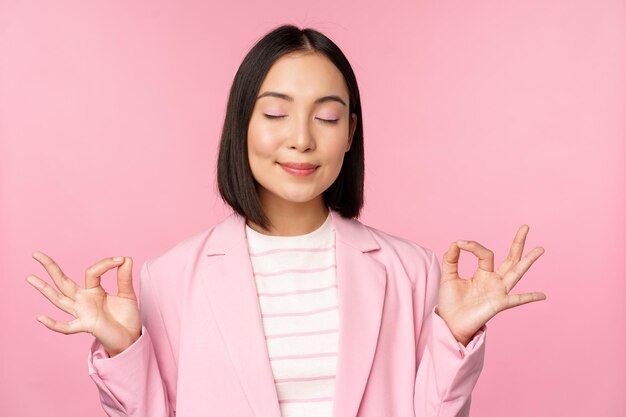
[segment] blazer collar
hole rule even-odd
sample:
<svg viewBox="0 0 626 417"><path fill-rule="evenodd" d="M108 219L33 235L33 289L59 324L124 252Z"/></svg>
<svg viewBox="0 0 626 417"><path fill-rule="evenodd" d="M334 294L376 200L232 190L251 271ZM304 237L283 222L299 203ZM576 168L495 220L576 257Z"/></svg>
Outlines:
<svg viewBox="0 0 626 417"><path fill-rule="evenodd" d="M199 271L206 301L199 308L209 307L223 338L235 371L254 414L259 416L280 417L281 412L268 353L257 292L246 239L244 218L234 213L214 227L208 240L205 253L211 260ZM357 220L344 218L335 211L331 211L335 234L336 273L338 286L339 322L339 339L333 417L353 417L357 414L373 362L379 334L387 281L387 272L385 266L368 253L380 247L368 228ZM198 345L210 345L205 330L208 318L200 317L191 331ZM211 373L210 361L195 364L203 372Z"/></svg>

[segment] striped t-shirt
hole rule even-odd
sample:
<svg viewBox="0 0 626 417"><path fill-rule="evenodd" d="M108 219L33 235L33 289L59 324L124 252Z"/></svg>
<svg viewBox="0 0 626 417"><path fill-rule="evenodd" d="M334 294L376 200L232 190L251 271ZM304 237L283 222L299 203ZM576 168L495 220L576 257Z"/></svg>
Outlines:
<svg viewBox="0 0 626 417"><path fill-rule="evenodd" d="M333 409L338 348L339 322L335 254L335 233L330 213L324 223L317 229L307 234L295 236L274 236L262 234L246 225L246 233L262 318L268 352L281 412L283 417L331 417Z"/></svg>

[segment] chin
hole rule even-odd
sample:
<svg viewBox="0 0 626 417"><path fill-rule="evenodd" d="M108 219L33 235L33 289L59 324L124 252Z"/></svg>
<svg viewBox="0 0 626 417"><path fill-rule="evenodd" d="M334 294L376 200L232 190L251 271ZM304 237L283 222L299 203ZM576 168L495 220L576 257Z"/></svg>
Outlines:
<svg viewBox="0 0 626 417"><path fill-rule="evenodd" d="M320 188L318 184L302 184L283 182L280 187L275 188L276 184L271 188L262 187L263 192L265 199L270 199L275 201L280 200L284 202L303 204L311 201L320 198L323 192L326 188Z"/></svg>
<svg viewBox="0 0 626 417"><path fill-rule="evenodd" d="M317 193L284 193L278 194L278 197L283 200L293 203L307 203L319 197L322 193Z"/></svg>
<svg viewBox="0 0 626 417"><path fill-rule="evenodd" d="M307 203L317 198L316 196L310 197L312 196L308 196L304 197L283 197L283 200L287 201L291 203L297 203L302 204Z"/></svg>

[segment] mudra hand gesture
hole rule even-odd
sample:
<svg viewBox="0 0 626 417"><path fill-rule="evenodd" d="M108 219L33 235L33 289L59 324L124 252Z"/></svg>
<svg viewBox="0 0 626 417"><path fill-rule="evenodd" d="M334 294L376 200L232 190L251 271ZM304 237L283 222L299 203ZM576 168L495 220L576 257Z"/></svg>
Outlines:
<svg viewBox="0 0 626 417"><path fill-rule="evenodd" d="M58 308L75 317L73 321L61 322L44 315L37 316L37 320L51 330L66 334L85 332L92 334L100 341L110 357L119 354L138 339L141 333L141 321L135 293L132 284L132 261L131 257L105 258L85 270L85 288L82 288L71 279L67 277L53 259L41 252L34 252L32 256L44 267L61 293L39 278L33 275L27 276L27 281L38 290ZM117 266L118 296L107 294L100 283L101 277L105 272Z"/></svg>
<svg viewBox="0 0 626 417"><path fill-rule="evenodd" d="M543 247L536 247L522 258L525 240L530 226L522 225L518 230L507 257L495 272L494 269L494 253L475 241L454 241L443 256L439 297L438 313L444 320L457 340L466 346L477 331L490 319L501 311L527 303L547 299L543 292L535 292L520 294L508 294L529 268L544 252ZM461 249L473 253L478 259L478 268L471 279L461 279L458 274L458 262Z"/></svg>

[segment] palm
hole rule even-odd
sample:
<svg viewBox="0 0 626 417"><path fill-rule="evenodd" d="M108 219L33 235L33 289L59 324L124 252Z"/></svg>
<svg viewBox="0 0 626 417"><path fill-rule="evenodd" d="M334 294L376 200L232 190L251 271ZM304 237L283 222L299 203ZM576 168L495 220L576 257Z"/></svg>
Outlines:
<svg viewBox="0 0 626 417"><path fill-rule="evenodd" d="M106 340L111 345L122 343L124 338L131 334L139 333L141 329L141 323L136 299L117 296L107 294L102 287L77 290L75 300L75 316L83 328L100 340Z"/></svg>
<svg viewBox="0 0 626 417"><path fill-rule="evenodd" d="M36 276L31 275L26 279L55 305L76 319L69 322L63 322L57 321L47 316L39 316L38 320L51 330L66 334L85 332L92 334L99 340L111 356L122 351L131 344L140 336L142 325L136 297L132 285L132 262L131 258L125 258L123 262L110 258L106 258L88 268L85 274L85 288L81 288L78 284L66 276L57 264L46 254L36 251L32 256L42 264L53 280L60 292ZM118 295L107 294L100 283L101 275L118 266Z"/></svg>
<svg viewBox="0 0 626 417"><path fill-rule="evenodd" d="M453 242L443 258L438 310L439 315L445 320L456 339L465 344L469 341L476 332L494 316L503 310L531 302L546 299L545 293L535 292L523 294L508 294L532 264L544 251L542 247L535 248L525 257L521 258L525 240L529 227L523 225L518 231L506 260L494 272L493 261L493 252L476 242L471 241L465 244ZM478 257L479 263L478 268L471 279L462 279L458 274L458 264L460 249L468 250Z"/></svg>

